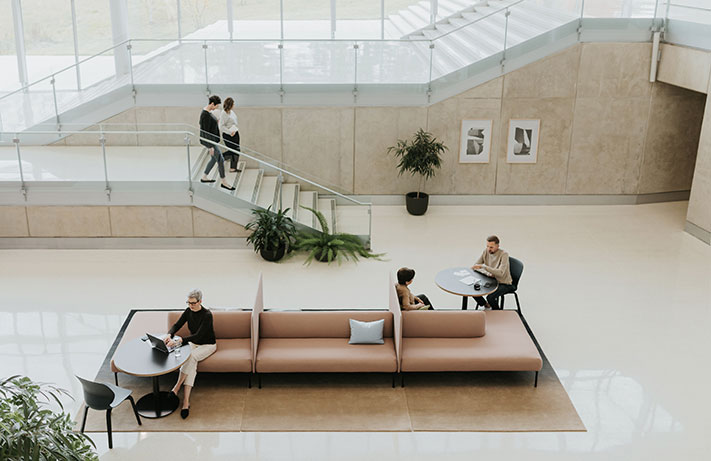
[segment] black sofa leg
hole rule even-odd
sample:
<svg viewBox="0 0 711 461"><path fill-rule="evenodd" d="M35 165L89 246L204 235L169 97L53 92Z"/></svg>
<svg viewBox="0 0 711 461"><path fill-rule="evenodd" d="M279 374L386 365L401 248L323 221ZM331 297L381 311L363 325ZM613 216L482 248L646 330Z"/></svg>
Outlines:
<svg viewBox="0 0 711 461"><path fill-rule="evenodd" d="M261 389L262 387L262 379L261 374L259 374L257 373L258 388Z"/></svg>
<svg viewBox="0 0 711 461"><path fill-rule="evenodd" d="M402 373L400 374L401 380L400 379L401 388L404 388L405 386L405 382L404 375L405 377L404 373Z"/></svg>
<svg viewBox="0 0 711 461"><path fill-rule="evenodd" d="M250 372L248 375L248 388L251 389L252 387L252 375Z"/></svg>
<svg viewBox="0 0 711 461"><path fill-rule="evenodd" d="M534 387L537 387L538 379L539 372L537 371L535 372Z"/></svg>
<svg viewBox="0 0 711 461"><path fill-rule="evenodd" d="M392 375L392 388L395 388L396 378L397 373L395 372L393 372Z"/></svg>
<svg viewBox="0 0 711 461"><path fill-rule="evenodd" d="M118 378L118 372L114 372L115 378L115 385L117 386L119 385Z"/></svg>

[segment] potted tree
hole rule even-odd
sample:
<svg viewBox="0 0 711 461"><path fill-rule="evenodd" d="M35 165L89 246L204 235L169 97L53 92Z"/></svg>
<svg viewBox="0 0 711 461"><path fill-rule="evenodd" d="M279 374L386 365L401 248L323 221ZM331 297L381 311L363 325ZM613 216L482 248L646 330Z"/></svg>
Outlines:
<svg viewBox="0 0 711 461"><path fill-rule="evenodd" d="M417 192L406 193L406 206L409 213L413 215L422 215L427 211L429 199L428 194L422 192L425 181L433 177L436 169L441 167L441 154L447 150L446 146L429 133L420 128L411 140L398 140L396 145L388 148L388 153L393 153L399 160L398 167L400 175L408 171L412 176L420 175Z"/></svg>
<svg viewBox="0 0 711 461"><path fill-rule="evenodd" d="M251 230L252 232L247 238L247 242L253 245L255 252L259 252L265 260L273 262L278 261L283 258L286 253L291 250L295 241L296 229L292 219L287 216L289 208L275 212L271 212L271 206L265 210L261 209L253 209L254 220L248 223L245 227L246 230Z"/></svg>
<svg viewBox="0 0 711 461"><path fill-rule="evenodd" d="M73 432L74 423L69 414L65 413L60 399L61 395L70 396L67 391L48 384L34 382L28 378L15 375L5 379L0 379L0 459L9 461L52 460L99 461L95 451L93 441L82 433ZM60 412L55 412L49 408L51 401L59 406Z"/></svg>
<svg viewBox="0 0 711 461"><path fill-rule="evenodd" d="M367 258L380 259L383 255L373 253L366 248L364 244L357 236L346 233L339 233L331 234L325 218L322 213L314 209L303 206L301 207L310 211L316 216L322 230L322 233L310 232L301 232L297 235L296 250L308 252L308 256L304 264L308 264L315 258L317 261L330 263L335 260L340 264L342 259L357 261L360 257Z"/></svg>

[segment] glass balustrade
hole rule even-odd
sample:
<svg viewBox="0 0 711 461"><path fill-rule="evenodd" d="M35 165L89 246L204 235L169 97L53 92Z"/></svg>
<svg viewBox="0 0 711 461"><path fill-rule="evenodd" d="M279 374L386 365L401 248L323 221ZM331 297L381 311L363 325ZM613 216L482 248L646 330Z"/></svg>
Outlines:
<svg viewBox="0 0 711 461"><path fill-rule="evenodd" d="M215 164L207 174L212 183L200 182L210 159L209 151L201 144L195 126L178 124L159 124L112 123L96 125L80 131L78 126L67 125L60 133L51 125L42 125L32 132L12 133L0 132L0 189L6 197L20 193L30 196L34 193L44 197L52 194L71 193L76 204L94 204L105 195L119 198L121 204L139 204L152 203L168 205L184 204L188 196L193 200L205 200L225 207L225 214L241 211L243 219L255 208L290 208L289 216L302 225L318 229L312 215L304 206L321 210L335 231L353 233L370 242L370 205L353 196L345 188L244 146L239 152L220 146L224 153L238 153L241 172L231 172L228 156L225 165L225 181L234 191L219 187L222 181Z"/></svg>

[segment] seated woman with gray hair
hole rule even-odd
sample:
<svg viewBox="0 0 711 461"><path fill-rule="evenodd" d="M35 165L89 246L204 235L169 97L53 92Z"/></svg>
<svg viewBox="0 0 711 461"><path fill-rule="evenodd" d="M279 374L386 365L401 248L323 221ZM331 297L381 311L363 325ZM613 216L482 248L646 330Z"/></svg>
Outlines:
<svg viewBox="0 0 711 461"><path fill-rule="evenodd" d="M177 347L186 342L191 346L190 356L181 367L178 380L172 391L177 396L180 389L184 383L184 398L180 416L184 419L188 417L190 404L189 400L197 372L197 363L208 357L216 351L216 340L213 325L213 317L211 312L206 308L202 306L202 291L193 289L188 295L187 302L188 306L177 321L170 329L164 340L168 347ZM175 333L187 322L190 334L184 338L174 337Z"/></svg>

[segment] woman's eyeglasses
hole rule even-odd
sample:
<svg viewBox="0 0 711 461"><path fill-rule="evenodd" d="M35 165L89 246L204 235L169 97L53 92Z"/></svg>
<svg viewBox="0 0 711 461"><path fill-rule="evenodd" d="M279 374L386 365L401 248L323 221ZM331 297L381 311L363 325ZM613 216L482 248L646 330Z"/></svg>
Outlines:
<svg viewBox="0 0 711 461"><path fill-rule="evenodd" d="M193 306L199 304L199 301L194 302L186 301L186 304Z"/></svg>

